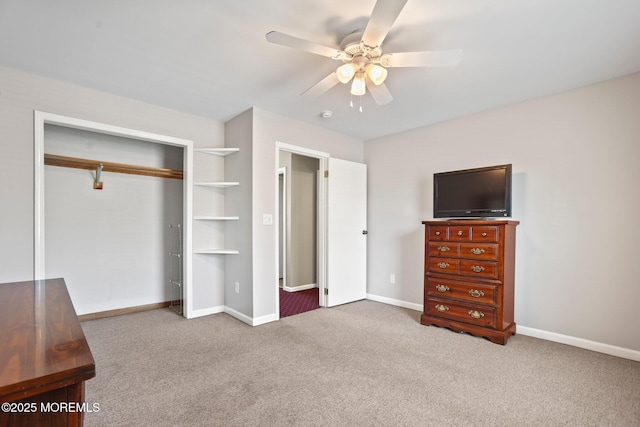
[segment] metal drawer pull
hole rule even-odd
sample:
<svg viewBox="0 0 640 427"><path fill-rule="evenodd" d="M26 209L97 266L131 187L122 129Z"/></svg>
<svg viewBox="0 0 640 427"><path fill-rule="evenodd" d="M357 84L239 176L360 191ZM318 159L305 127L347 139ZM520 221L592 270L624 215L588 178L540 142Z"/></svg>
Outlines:
<svg viewBox="0 0 640 427"><path fill-rule="evenodd" d="M476 265L472 265L474 266L471 266L471 270L477 273L484 271L485 269L484 267Z"/></svg>
<svg viewBox="0 0 640 427"><path fill-rule="evenodd" d="M477 290L471 289L469 292L469 293L472 297L479 298L483 296L484 296L484 292Z"/></svg>
<svg viewBox="0 0 640 427"><path fill-rule="evenodd" d="M445 262L441 262L437 264L441 269L445 269L449 267L450 265L450 264Z"/></svg>
<svg viewBox="0 0 640 427"><path fill-rule="evenodd" d="M438 304L436 304L435 307L439 312L445 312L449 310L449 307L444 305Z"/></svg>
<svg viewBox="0 0 640 427"><path fill-rule="evenodd" d="M436 285L436 290L443 293L448 291L451 289L448 286L440 284Z"/></svg>
<svg viewBox="0 0 640 427"><path fill-rule="evenodd" d="M474 255L480 255L484 253L485 251L484 249L480 248L472 248L471 251Z"/></svg>
<svg viewBox="0 0 640 427"><path fill-rule="evenodd" d="M450 247L446 246L439 246L438 249L438 251L445 252L450 250Z"/></svg>
<svg viewBox="0 0 640 427"><path fill-rule="evenodd" d="M477 311L469 311L468 313L471 317L475 319L479 319L484 317L484 313Z"/></svg>
<svg viewBox="0 0 640 427"><path fill-rule="evenodd" d="M463 232L462 231L458 231L457 235L460 236L464 235L463 234Z"/></svg>
<svg viewBox="0 0 640 427"><path fill-rule="evenodd" d="M486 234L488 233L484 232L480 234L483 236L481 237L485 237L488 235Z"/></svg>

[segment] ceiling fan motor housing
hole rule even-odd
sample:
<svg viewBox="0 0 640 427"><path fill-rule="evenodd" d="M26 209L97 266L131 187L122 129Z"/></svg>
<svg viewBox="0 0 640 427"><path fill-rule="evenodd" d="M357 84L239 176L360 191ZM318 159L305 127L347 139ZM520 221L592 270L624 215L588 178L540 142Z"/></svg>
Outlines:
<svg viewBox="0 0 640 427"><path fill-rule="evenodd" d="M377 63L382 53L380 47L371 47L364 44L362 41L363 30L358 30L351 33L344 38L341 44L341 50L347 54L347 58L342 59L344 63L353 62L359 69L364 70L369 63Z"/></svg>

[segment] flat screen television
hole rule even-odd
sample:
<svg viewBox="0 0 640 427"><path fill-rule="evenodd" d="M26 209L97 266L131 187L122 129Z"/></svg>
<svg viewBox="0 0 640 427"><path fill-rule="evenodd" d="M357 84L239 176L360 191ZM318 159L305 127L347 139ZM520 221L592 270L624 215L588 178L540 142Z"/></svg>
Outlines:
<svg viewBox="0 0 640 427"><path fill-rule="evenodd" d="M434 200L434 218L511 217L511 164L438 173L435 173L433 182L434 190L433 194Z"/></svg>

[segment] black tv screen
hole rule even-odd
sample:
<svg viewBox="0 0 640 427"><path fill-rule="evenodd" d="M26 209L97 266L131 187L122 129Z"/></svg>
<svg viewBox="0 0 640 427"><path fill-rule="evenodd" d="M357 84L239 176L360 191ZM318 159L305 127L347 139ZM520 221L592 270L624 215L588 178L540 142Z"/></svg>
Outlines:
<svg viewBox="0 0 640 427"><path fill-rule="evenodd" d="M502 165L438 173L434 173L434 218L495 217L511 217L511 164Z"/></svg>

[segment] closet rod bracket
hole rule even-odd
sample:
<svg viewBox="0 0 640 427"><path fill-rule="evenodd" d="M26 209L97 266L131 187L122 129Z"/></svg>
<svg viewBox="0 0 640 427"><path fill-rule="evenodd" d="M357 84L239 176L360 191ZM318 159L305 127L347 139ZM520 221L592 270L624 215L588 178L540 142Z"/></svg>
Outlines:
<svg viewBox="0 0 640 427"><path fill-rule="evenodd" d="M93 187L95 189L102 190L103 188L103 182L100 180L103 167L103 163L100 163L96 168L96 173L94 182Z"/></svg>

